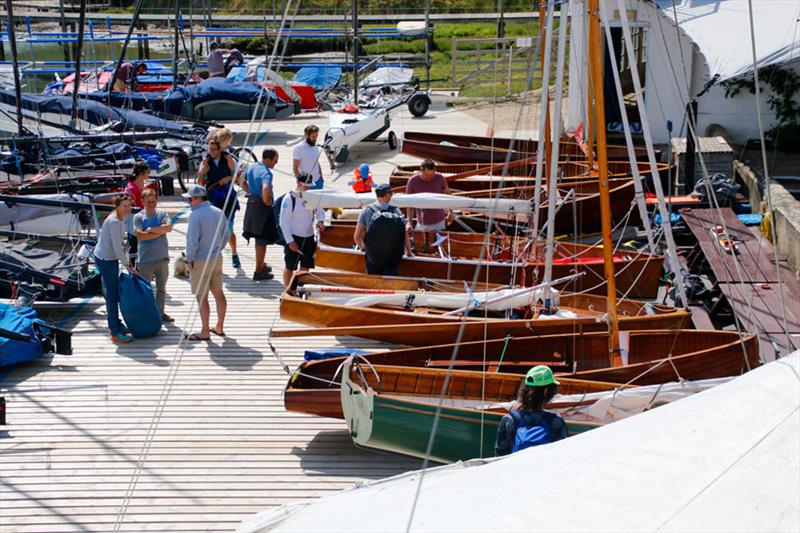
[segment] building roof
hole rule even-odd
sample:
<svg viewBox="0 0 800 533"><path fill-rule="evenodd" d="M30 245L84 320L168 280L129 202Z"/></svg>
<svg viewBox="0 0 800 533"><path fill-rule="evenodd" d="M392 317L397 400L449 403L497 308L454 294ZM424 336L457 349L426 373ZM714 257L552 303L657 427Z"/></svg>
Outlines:
<svg viewBox="0 0 800 533"><path fill-rule="evenodd" d="M655 0L665 17L674 22L695 42L706 59L711 76L720 74L720 82L752 71L752 57L748 0ZM800 58L800 2L783 0L758 0L752 2L755 39L759 67L783 63Z"/></svg>

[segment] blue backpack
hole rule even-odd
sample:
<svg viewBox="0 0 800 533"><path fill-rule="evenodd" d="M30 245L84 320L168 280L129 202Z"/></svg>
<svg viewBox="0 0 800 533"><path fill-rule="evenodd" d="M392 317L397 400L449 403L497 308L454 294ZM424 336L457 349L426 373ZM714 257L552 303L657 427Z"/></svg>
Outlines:
<svg viewBox="0 0 800 533"><path fill-rule="evenodd" d="M515 440L512 449L512 453L534 446L551 443L550 421L548 417L542 414L536 423L530 426L526 426L526 421L519 411L511 411L510 414L514 421L516 426Z"/></svg>
<svg viewBox="0 0 800 533"><path fill-rule="evenodd" d="M286 245L280 225L280 215L283 201L287 194L291 199L291 211L294 212L296 204L296 198L289 192L277 198L273 203L273 214L275 221L275 225L277 229L277 236L275 244L282 245Z"/></svg>
<svg viewBox="0 0 800 533"><path fill-rule="evenodd" d="M157 305L151 283L140 276L122 273L119 279L119 303L120 311L125 322L134 337L143 338L154 336L162 329L162 318L160 310Z"/></svg>

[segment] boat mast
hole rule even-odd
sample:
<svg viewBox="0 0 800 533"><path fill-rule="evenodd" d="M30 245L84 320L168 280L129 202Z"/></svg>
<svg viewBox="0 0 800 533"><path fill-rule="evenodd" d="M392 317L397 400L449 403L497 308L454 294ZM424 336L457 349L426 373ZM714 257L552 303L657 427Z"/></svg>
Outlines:
<svg viewBox="0 0 800 533"><path fill-rule="evenodd" d="M173 69L173 79L172 86L173 90L177 88L178 70L179 29L180 9L180 0L175 0L174 7L175 20L174 21L174 46Z"/></svg>
<svg viewBox="0 0 800 533"><path fill-rule="evenodd" d="M118 71L125 58L128 45L129 45L132 33L137 24L143 1L141 0L137 0L125 40L122 45L119 57L115 65L109 84L107 93L108 105L111 106L111 95L113 91L113 86L117 79Z"/></svg>
<svg viewBox="0 0 800 533"><path fill-rule="evenodd" d="M544 40L542 68L542 87L540 91L540 120L538 132L538 139L536 155L533 220L533 230L531 238L534 243L538 240L540 227L539 223L542 179L545 159L546 160L545 145L542 141L547 138L545 131L547 123L543 118L549 115L549 95L550 65L551 55L553 18L554 6L550 3L546 8L546 16L543 25L544 31Z"/></svg>
<svg viewBox="0 0 800 533"><path fill-rule="evenodd" d="M78 99L81 77L81 65L83 49L84 31L86 8L86 0L81 0L80 5L79 20L78 25L77 46L75 52L75 76L73 88L72 103L72 127L77 129L77 121L79 116Z"/></svg>
<svg viewBox="0 0 800 533"><path fill-rule="evenodd" d="M549 86L542 86L540 92L540 97L545 99L548 103L546 108L547 112L544 117L544 141L545 145L544 152L544 171L545 175L549 175L547 164L548 159L551 152L549 98ZM542 67L544 70L545 46L544 40L546 32L549 31L545 26L543 22L546 17L546 6L544 1L540 1L539 8L540 34L540 44Z"/></svg>
<svg viewBox="0 0 800 533"><path fill-rule="evenodd" d="M589 30L589 68L591 75L591 82L589 86L589 100L594 100L592 107L595 115L594 128L597 141L597 162L602 234L605 274L607 286L607 313L610 331L609 348L612 364L617 367L622 364L617 313L617 298L613 257L614 245L612 237L611 207L610 205L604 103L603 78L601 46L602 42L599 21L599 0L588 0Z"/></svg>
<svg viewBox="0 0 800 533"><path fill-rule="evenodd" d="M353 103L357 105L358 99L358 65L359 49L358 26L358 0L352 0L352 31L353 35L352 42L353 68Z"/></svg>
<svg viewBox="0 0 800 533"><path fill-rule="evenodd" d="M586 88L587 86L586 115L585 144L587 151L586 155L588 164L590 171L594 168L593 152L595 147L594 132L595 134L595 126L593 118L594 106L592 99L592 78L591 67L587 64ZM591 50L592 43L599 37L599 27L594 27L591 22L591 12L589 22L586 29L588 31L582 33L587 36L586 46ZM593 1L589 0L589 12Z"/></svg>
<svg viewBox="0 0 800 533"><path fill-rule="evenodd" d="M10 43L12 58L12 64L16 102L16 110L18 131L19 137L24 135L23 117L21 105L22 101L18 62L18 56L15 37L12 1L6 0L5 3L8 16L8 35Z"/></svg>

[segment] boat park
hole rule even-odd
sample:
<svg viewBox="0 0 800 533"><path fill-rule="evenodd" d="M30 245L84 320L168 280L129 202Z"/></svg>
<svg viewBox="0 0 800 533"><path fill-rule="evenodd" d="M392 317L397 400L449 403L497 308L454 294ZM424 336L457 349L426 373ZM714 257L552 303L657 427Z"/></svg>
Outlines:
<svg viewBox="0 0 800 533"><path fill-rule="evenodd" d="M547 0L522 8L510 0L463 13L431 0L414 9L381 10L367 2L313 9L296 1L235 3L239 13L202 1L134 2L117 11L105 2L4 2L0 77L0 532L147 531L799 531L800 525L800 117L774 102L799 102L800 74L800 8L782 0L651 1L641 0ZM183 260L193 209L182 194L193 190L212 141L223 145L242 174L260 166L264 148L277 151L270 189L277 204L291 195L325 220L316 234L316 266L283 282L284 245L266 246L271 275L256 280L258 258L244 217L253 200L236 180L222 203L240 202L232 221L241 266L233 266L230 245L222 250L222 289L228 301L223 334L194 340L202 321ZM131 342L111 335L97 251L106 218L116 216L114 201L140 163L150 167L146 183L169 218L165 320L144 277L121 273L119 305ZM544 408L563 418L569 437L495 458L498 433L533 367L548 367L560 384ZM360 212L374 203L379 185L390 184L397 212L419 218L393 275L365 272L372 240L361 250L354 239ZM295 148L307 140L309 125L318 127L317 158L325 186L296 192ZM427 160L434 160L447 192L414 194L410 187ZM148 288L134 307L126 301L123 277ZM225 73L210 76L209 49L222 48ZM436 229L423 229L423 209L449 213ZM372 184L359 190L362 165L368 165ZM452 31L458 25L475 29L474 36Z"/></svg>

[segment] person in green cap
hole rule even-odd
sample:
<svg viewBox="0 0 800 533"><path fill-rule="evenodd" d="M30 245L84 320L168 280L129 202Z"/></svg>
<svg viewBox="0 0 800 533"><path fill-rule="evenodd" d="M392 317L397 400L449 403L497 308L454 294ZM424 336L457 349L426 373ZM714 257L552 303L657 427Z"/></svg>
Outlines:
<svg viewBox="0 0 800 533"><path fill-rule="evenodd" d="M549 443L566 438L569 434L564 419L553 413L544 411L544 407L556 394L559 383L555 378L551 369L543 364L529 370L520 387L516 401L510 412L503 417L499 423L495 447L495 456L503 456L530 447Z"/></svg>

